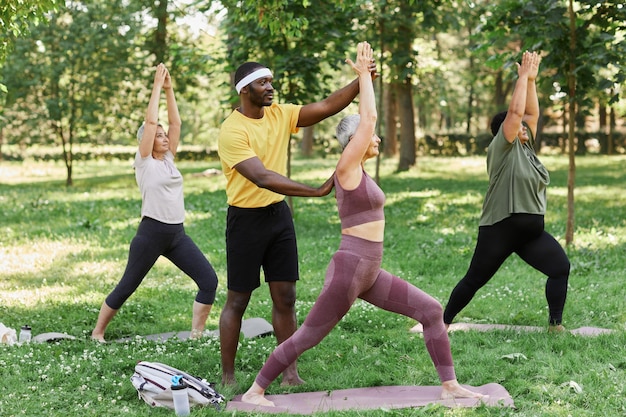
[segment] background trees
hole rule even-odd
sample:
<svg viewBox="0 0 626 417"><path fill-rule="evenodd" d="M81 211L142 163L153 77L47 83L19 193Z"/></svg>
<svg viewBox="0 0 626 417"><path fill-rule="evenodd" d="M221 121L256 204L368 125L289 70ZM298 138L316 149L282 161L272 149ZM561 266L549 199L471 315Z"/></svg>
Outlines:
<svg viewBox="0 0 626 417"><path fill-rule="evenodd" d="M626 78L626 65L623 60L626 50L624 35L626 27L626 11L621 2L613 1L598 2L590 0L559 2L506 0L491 9L492 16L484 29L485 39L495 43L505 38L515 49L501 51L500 56L516 56L519 50L530 49L541 50L544 56L542 61L543 109L544 113L561 107L564 120L563 126L567 126L567 145L569 161L568 184L568 217L566 235L567 244L573 241L574 227L575 153L584 153L584 144L577 134L577 129L583 130L588 128L585 123L586 118L598 105L603 109L618 102L619 98L617 92ZM609 142L606 136L601 135L601 142ZM554 94L555 86L561 94ZM610 126L608 132L613 132L614 126ZM542 118L549 122L549 117Z"/></svg>
<svg viewBox="0 0 626 417"><path fill-rule="evenodd" d="M226 44L225 68L232 73L241 64L247 61L257 61L272 69L274 77L273 84L278 93L278 101L304 104L318 100L329 94L350 78L336 77L343 67L347 53L354 44L355 34L361 32L363 11L357 7L349 7L350 2L318 2L270 1L264 2L227 0L221 2L226 11L225 17L221 24ZM303 154L309 156L313 155L314 137L314 127L304 128L301 149ZM234 106L238 98L229 85L229 102ZM330 145L327 140L319 145L325 149Z"/></svg>
<svg viewBox="0 0 626 417"><path fill-rule="evenodd" d="M357 42L366 38L376 47L381 76L377 86L380 102L379 134L384 138L384 156L398 159L397 171L409 170L423 153L456 155L483 151L490 138L486 128L491 114L505 107L515 78L514 62L526 48L543 51L540 99L543 115L539 141L543 148L570 153L571 224L566 238L572 240L575 155L585 153L594 142L601 153L626 152L623 128L624 102L626 10L619 1L563 0L548 2L541 0L488 2L484 0L365 1L312 2L308 0L223 0L143 0L135 2L92 0L76 1L34 0L3 3L0 13L4 38L0 48L1 82L8 90L0 93L0 144L11 144L13 152L24 153L38 144L57 144L67 167L68 185L72 183L73 145L132 144L133 133L140 120L153 64L164 61L173 73L184 119L182 146L214 147L220 122L236 104L230 75L241 62L252 60L263 62L274 70L279 101L304 103L320 99L354 77L343 61ZM333 120L303 131L300 151L303 156L333 152ZM47 24L27 26L24 15L35 23L45 17Z"/></svg>
<svg viewBox="0 0 626 417"><path fill-rule="evenodd" d="M186 109L192 106L205 79L210 63L211 46L205 46L183 26L177 26L176 18L186 15L184 10L167 11L168 1L129 4L122 0L88 0L80 2L68 1L56 11L48 13L46 25L31 25L28 35L16 39L14 49L2 67L3 79L9 89L2 98L5 104L2 130L5 142L19 145L22 150L37 144L59 145L67 170L66 185L72 185L74 146L80 144L95 146L120 143L133 143L134 134L143 117L151 83L152 68L157 62L165 61L175 77L175 86L181 94L181 108ZM192 130L193 123L189 123L184 134ZM205 132L196 136L201 140Z"/></svg>
<svg viewBox="0 0 626 417"><path fill-rule="evenodd" d="M128 13L122 1L93 1L89 4L68 2L60 12L52 14L46 24L32 27L30 36L18 39L14 51L5 66L6 81L10 88L6 102L13 107L7 116L16 114L7 126L12 130L25 132L22 141L60 143L67 171L67 185L72 185L73 146L76 141L90 141L103 143L120 132L117 126L127 127L131 121L126 116L135 104L136 91L130 86L125 85L125 81L136 68L132 47L138 25L136 19ZM33 127L24 131L20 118L20 114L28 114L27 124ZM109 100L114 95L121 95L125 100Z"/></svg>
<svg viewBox="0 0 626 417"><path fill-rule="evenodd" d="M46 21L45 14L55 9L58 2L57 0L5 0L0 5L0 63L4 61L8 53L12 50L14 42L18 37L27 35L31 24L38 24ZM6 86L0 83L0 90L6 93Z"/></svg>

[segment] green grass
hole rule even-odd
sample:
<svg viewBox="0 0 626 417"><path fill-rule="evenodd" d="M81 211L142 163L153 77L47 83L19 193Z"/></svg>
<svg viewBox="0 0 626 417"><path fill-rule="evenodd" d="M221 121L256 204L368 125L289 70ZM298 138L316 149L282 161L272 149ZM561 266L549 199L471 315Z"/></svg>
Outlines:
<svg viewBox="0 0 626 417"><path fill-rule="evenodd" d="M152 409L139 400L129 380L137 360L160 361L218 382L220 377L219 345L215 340L151 342L140 339L125 343L95 344L88 339L101 303L119 279L125 266L128 247L139 221L140 200L130 162L75 162L73 187L65 188L65 167L55 163L0 163L0 322L15 329L28 322L35 333L64 332L78 337L75 341L17 346L0 345L0 416L146 416L173 415L169 410ZM490 407L455 409L431 406L414 409L326 413L330 416L608 416L626 414L626 290L623 284L626 238L625 157L587 157L577 159L575 243L566 248L573 266L564 320L566 328L592 326L612 329L615 333L595 337L507 331L450 333L458 378L462 384L479 385L497 381L512 394L517 409ZM383 161L380 182L387 195L387 222L384 267L419 286L445 304L450 291L465 272L473 252L482 198L487 182L483 158L420 158L412 171L394 174L395 161ZM328 390L381 385L438 385L437 377L419 334L408 333L414 322L359 302L320 345L305 353L299 361L300 374L308 384L285 390L274 382L267 393ZM166 260L160 260L109 326L106 337L111 339L189 329L195 284ZM547 308L543 292L545 278L513 256L458 317L456 321L541 326L547 325ZM186 229L214 265L220 279L217 299L207 327L215 330L226 293L224 235L226 208L223 176L205 177L195 175L208 168L220 168L217 162L188 162L178 165L185 176ZM301 279L298 285L298 319L302 322L322 287L325 268L340 239L334 197L293 199L300 255ZM544 155L543 162L551 170L546 228L563 244L565 235L567 187L567 158ZM246 389L275 345L274 337L242 340L237 359L239 388L221 390L228 398ZM319 185L333 171L333 159L295 160L294 178ZM254 294L246 316L270 319L270 303L266 285ZM196 416L217 414L209 408L192 410ZM519 353L526 358L512 361L505 356Z"/></svg>

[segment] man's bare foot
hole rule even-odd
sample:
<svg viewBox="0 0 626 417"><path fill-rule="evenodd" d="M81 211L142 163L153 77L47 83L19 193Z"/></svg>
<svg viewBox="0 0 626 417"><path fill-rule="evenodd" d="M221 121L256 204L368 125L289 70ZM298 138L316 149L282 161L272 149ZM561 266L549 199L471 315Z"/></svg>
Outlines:
<svg viewBox="0 0 626 417"><path fill-rule="evenodd" d="M549 325L548 332L551 333L561 333L565 331L565 327L561 324L557 324L559 325Z"/></svg>
<svg viewBox="0 0 626 417"><path fill-rule="evenodd" d="M443 382L442 386L442 390L441 399L468 398L485 398L486 396L482 394L471 391L463 387L459 384L457 380L451 380Z"/></svg>
<svg viewBox="0 0 626 417"><path fill-rule="evenodd" d="M282 379L281 386L297 386L302 385L306 382L301 379L299 375L294 361L294 364L291 364L282 374Z"/></svg>
<svg viewBox="0 0 626 417"><path fill-rule="evenodd" d="M297 386L305 384L305 381L301 379L297 374L294 378L288 378L284 375L281 384L281 386L285 387L286 386Z"/></svg>
<svg viewBox="0 0 626 417"><path fill-rule="evenodd" d="M222 376L222 385L225 386L236 386L237 384L234 374L227 374L223 373Z"/></svg>
<svg viewBox="0 0 626 417"><path fill-rule="evenodd" d="M273 402L266 399L264 395L265 390L259 386L255 381L252 386L248 390L241 398L242 402L258 405L273 407L275 406Z"/></svg>

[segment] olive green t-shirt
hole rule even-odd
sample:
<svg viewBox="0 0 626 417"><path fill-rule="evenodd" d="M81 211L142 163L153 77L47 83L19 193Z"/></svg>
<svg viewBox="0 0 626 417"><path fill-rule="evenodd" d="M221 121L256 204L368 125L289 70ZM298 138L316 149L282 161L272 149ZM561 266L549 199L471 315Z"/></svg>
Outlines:
<svg viewBox="0 0 626 417"><path fill-rule="evenodd" d="M534 138L528 128L529 140L523 145L517 137L510 144L504 136L502 126L500 129L488 147L487 156L487 170L489 178L489 186L484 200L482 214L478 225L483 226L493 225L515 213L539 214L544 215L546 210L546 188L550 181L548 171L539 160L533 148Z"/></svg>

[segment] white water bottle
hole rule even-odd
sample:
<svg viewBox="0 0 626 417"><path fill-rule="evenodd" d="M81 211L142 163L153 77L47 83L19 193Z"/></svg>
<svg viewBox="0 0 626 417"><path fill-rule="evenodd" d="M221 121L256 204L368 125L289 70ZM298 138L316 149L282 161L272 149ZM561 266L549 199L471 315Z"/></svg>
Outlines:
<svg viewBox="0 0 626 417"><path fill-rule="evenodd" d="M31 333L31 328L29 325L25 325L21 327L19 336L18 340L20 344L23 343L27 343L31 341L32 334Z"/></svg>
<svg viewBox="0 0 626 417"><path fill-rule="evenodd" d="M177 416L189 416L190 412L190 408L187 389L188 390L187 386L182 379L182 375L176 375L172 377L172 382L171 389L172 393L175 412Z"/></svg>

